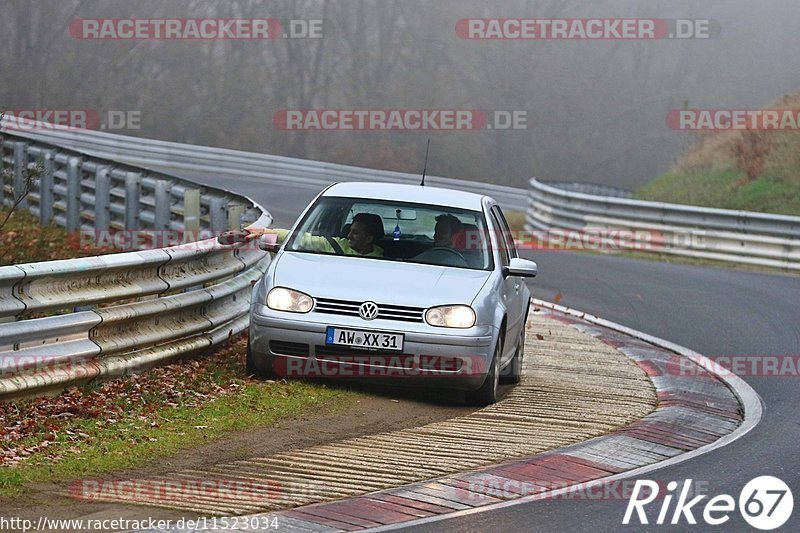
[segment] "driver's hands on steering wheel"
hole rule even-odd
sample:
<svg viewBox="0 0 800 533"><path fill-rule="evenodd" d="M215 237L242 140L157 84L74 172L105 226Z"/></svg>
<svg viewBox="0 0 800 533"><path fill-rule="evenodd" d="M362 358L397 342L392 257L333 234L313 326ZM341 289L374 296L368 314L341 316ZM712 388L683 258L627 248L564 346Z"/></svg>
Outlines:
<svg viewBox="0 0 800 533"><path fill-rule="evenodd" d="M440 251L446 251L456 255L461 259L466 261L462 253L455 249L444 246L438 246L432 248L428 250L429 252Z"/></svg>

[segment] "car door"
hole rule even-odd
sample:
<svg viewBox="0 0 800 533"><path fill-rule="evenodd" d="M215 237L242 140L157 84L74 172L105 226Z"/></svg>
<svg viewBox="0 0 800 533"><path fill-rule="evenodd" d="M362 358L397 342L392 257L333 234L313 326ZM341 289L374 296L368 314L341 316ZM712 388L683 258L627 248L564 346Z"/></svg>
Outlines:
<svg viewBox="0 0 800 533"><path fill-rule="evenodd" d="M517 338L520 334L524 317L526 301L523 305L524 295L527 291L522 278L515 276L507 276L501 281L502 291L502 298L507 314L507 328L505 338L503 363L513 356ZM509 265L511 258L517 256L516 250L510 230L499 206L493 205L490 210L491 217L498 243L498 254L501 268Z"/></svg>

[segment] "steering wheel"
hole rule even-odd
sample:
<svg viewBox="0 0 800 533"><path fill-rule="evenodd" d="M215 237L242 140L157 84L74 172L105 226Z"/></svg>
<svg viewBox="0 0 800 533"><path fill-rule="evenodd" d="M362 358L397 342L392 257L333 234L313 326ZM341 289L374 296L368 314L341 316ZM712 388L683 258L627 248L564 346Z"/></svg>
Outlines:
<svg viewBox="0 0 800 533"><path fill-rule="evenodd" d="M446 247L441 247L437 246L430 249L427 251L432 253L434 252L443 251L448 252L455 255L462 260L466 261L466 260L462 254L458 251L452 248Z"/></svg>
<svg viewBox="0 0 800 533"><path fill-rule="evenodd" d="M323 233L325 234L315 235L316 236L323 237L332 248L335 255L345 255L344 251L338 243L334 239L329 233Z"/></svg>

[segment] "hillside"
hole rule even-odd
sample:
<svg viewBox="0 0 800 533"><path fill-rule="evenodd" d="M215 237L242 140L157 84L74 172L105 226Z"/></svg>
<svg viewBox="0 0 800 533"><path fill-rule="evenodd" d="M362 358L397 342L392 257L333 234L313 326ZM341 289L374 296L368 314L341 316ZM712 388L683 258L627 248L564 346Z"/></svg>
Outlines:
<svg viewBox="0 0 800 533"><path fill-rule="evenodd" d="M714 207L796 215L800 215L800 131L738 131L683 133L697 137L694 143L676 161L670 170L635 192L635 197L640 199ZM800 109L800 92L783 97L767 105L764 109Z"/></svg>

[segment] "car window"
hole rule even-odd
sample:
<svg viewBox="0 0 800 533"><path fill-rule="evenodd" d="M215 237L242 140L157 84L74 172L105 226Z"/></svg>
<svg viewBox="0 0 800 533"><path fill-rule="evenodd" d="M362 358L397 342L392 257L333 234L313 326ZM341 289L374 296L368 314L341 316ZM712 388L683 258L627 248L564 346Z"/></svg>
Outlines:
<svg viewBox="0 0 800 533"><path fill-rule="evenodd" d="M348 256L348 238L354 218L359 214L366 214L379 218L382 223L383 233L379 239L372 242L383 251L380 257L368 257L373 259L487 270L493 269L493 262L490 250L487 226L483 212L444 206L382 200L326 196L320 198L301 221L287 243L286 249L291 251L335 255L334 247L325 244L335 239ZM441 229L437 238L437 227L440 223L446 228L446 232Z"/></svg>

